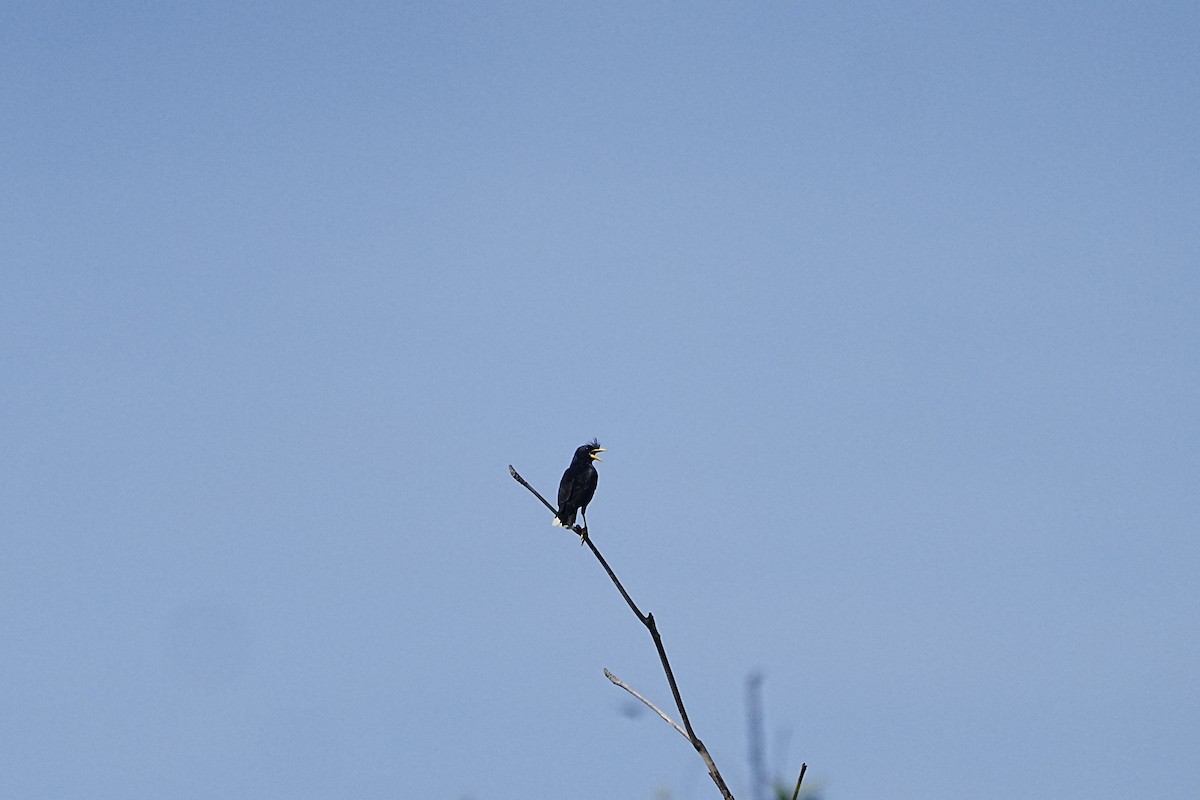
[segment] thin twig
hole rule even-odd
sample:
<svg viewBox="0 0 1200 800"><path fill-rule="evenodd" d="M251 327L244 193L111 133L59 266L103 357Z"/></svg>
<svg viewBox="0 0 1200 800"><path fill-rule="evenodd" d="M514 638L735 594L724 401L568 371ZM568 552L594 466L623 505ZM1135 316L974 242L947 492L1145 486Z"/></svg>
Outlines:
<svg viewBox="0 0 1200 800"><path fill-rule="evenodd" d="M660 716L665 721L673 727L686 739L690 742L690 739L686 731L653 703L630 686L613 674L606 668L604 671L605 676L614 684L624 689Z"/></svg>
<svg viewBox="0 0 1200 800"><path fill-rule="evenodd" d="M807 763L802 763L802 765L794 792L791 800L797 800L801 786L807 767Z"/></svg>
<svg viewBox="0 0 1200 800"><path fill-rule="evenodd" d="M558 509L553 506L533 487L518 473L512 465L509 465L510 475L527 489L551 511L553 515L558 515Z"/></svg>
<svg viewBox="0 0 1200 800"><path fill-rule="evenodd" d="M689 719L663 644L654 619L653 614L643 614L627 592L590 537L586 536L582 529L576 529L583 542L587 544L635 615L649 631L658 653L687 737L704 762L712 779L720 791L724 800L734 799L705 746L695 733ZM528 482L523 479L513 466L509 465L511 476L537 497L544 505L555 513L557 512Z"/></svg>
<svg viewBox="0 0 1200 800"><path fill-rule="evenodd" d="M643 624L647 624L648 617L643 614L626 591L613 571L598 549L589 537L585 541L616 587L632 611Z"/></svg>

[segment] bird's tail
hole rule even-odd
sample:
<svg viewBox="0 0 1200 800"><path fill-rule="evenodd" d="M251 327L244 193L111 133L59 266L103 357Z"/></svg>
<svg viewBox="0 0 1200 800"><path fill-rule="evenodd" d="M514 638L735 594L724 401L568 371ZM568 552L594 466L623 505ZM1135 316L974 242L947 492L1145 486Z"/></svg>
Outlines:
<svg viewBox="0 0 1200 800"><path fill-rule="evenodd" d="M552 521L552 524L556 527L570 528L574 526L575 522L576 512L567 512L559 511Z"/></svg>

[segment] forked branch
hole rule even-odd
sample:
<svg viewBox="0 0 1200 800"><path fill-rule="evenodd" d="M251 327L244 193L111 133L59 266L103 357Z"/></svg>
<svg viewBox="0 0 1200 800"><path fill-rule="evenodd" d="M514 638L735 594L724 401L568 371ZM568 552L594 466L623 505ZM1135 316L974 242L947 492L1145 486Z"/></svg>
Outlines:
<svg viewBox="0 0 1200 800"><path fill-rule="evenodd" d="M720 791L724 800L734 799L702 741L697 736L690 722L654 618L652 614L643 614L630 596L585 530L577 526L571 530L579 535L602 566L633 613L649 632L655 645L683 725L682 729L661 711L643 697L605 671L610 680L633 694L645 703L686 737L703 760L712 779ZM509 469L513 478L527 489L553 513L557 514L557 510L513 468L510 464Z"/></svg>
<svg viewBox="0 0 1200 800"><path fill-rule="evenodd" d="M614 684L624 689L661 717L665 721L678 731L684 738L690 740L686 731L677 723L653 703L615 675L606 668L604 670L605 676Z"/></svg>

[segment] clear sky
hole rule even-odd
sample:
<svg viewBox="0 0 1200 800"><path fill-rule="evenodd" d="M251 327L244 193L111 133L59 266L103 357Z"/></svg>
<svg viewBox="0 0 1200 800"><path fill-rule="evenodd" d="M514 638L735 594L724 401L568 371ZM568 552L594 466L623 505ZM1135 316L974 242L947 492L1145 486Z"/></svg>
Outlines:
<svg viewBox="0 0 1200 800"><path fill-rule="evenodd" d="M666 707L671 701L651 643L596 564L506 472L510 462L549 496L576 446L596 435L608 450L589 517L594 537L639 603L658 619L693 721L740 800L752 800L744 692L747 676L762 672L770 771L790 782L803 760L824 798L1194 798L1200 774L1200 13L1195 3L762 3L38 2L0 9L0 388L0 796L11 798L472 798L706 798L718 796L687 742L602 677L606 667Z"/></svg>

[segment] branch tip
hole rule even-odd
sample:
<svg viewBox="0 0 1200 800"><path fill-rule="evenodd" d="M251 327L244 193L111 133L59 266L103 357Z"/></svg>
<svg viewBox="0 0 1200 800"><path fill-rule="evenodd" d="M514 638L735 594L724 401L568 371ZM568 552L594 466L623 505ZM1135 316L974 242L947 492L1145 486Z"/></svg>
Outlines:
<svg viewBox="0 0 1200 800"><path fill-rule="evenodd" d="M797 782L794 792L792 796L792 800L797 800L801 786L807 767L807 763L802 763L802 765Z"/></svg>

